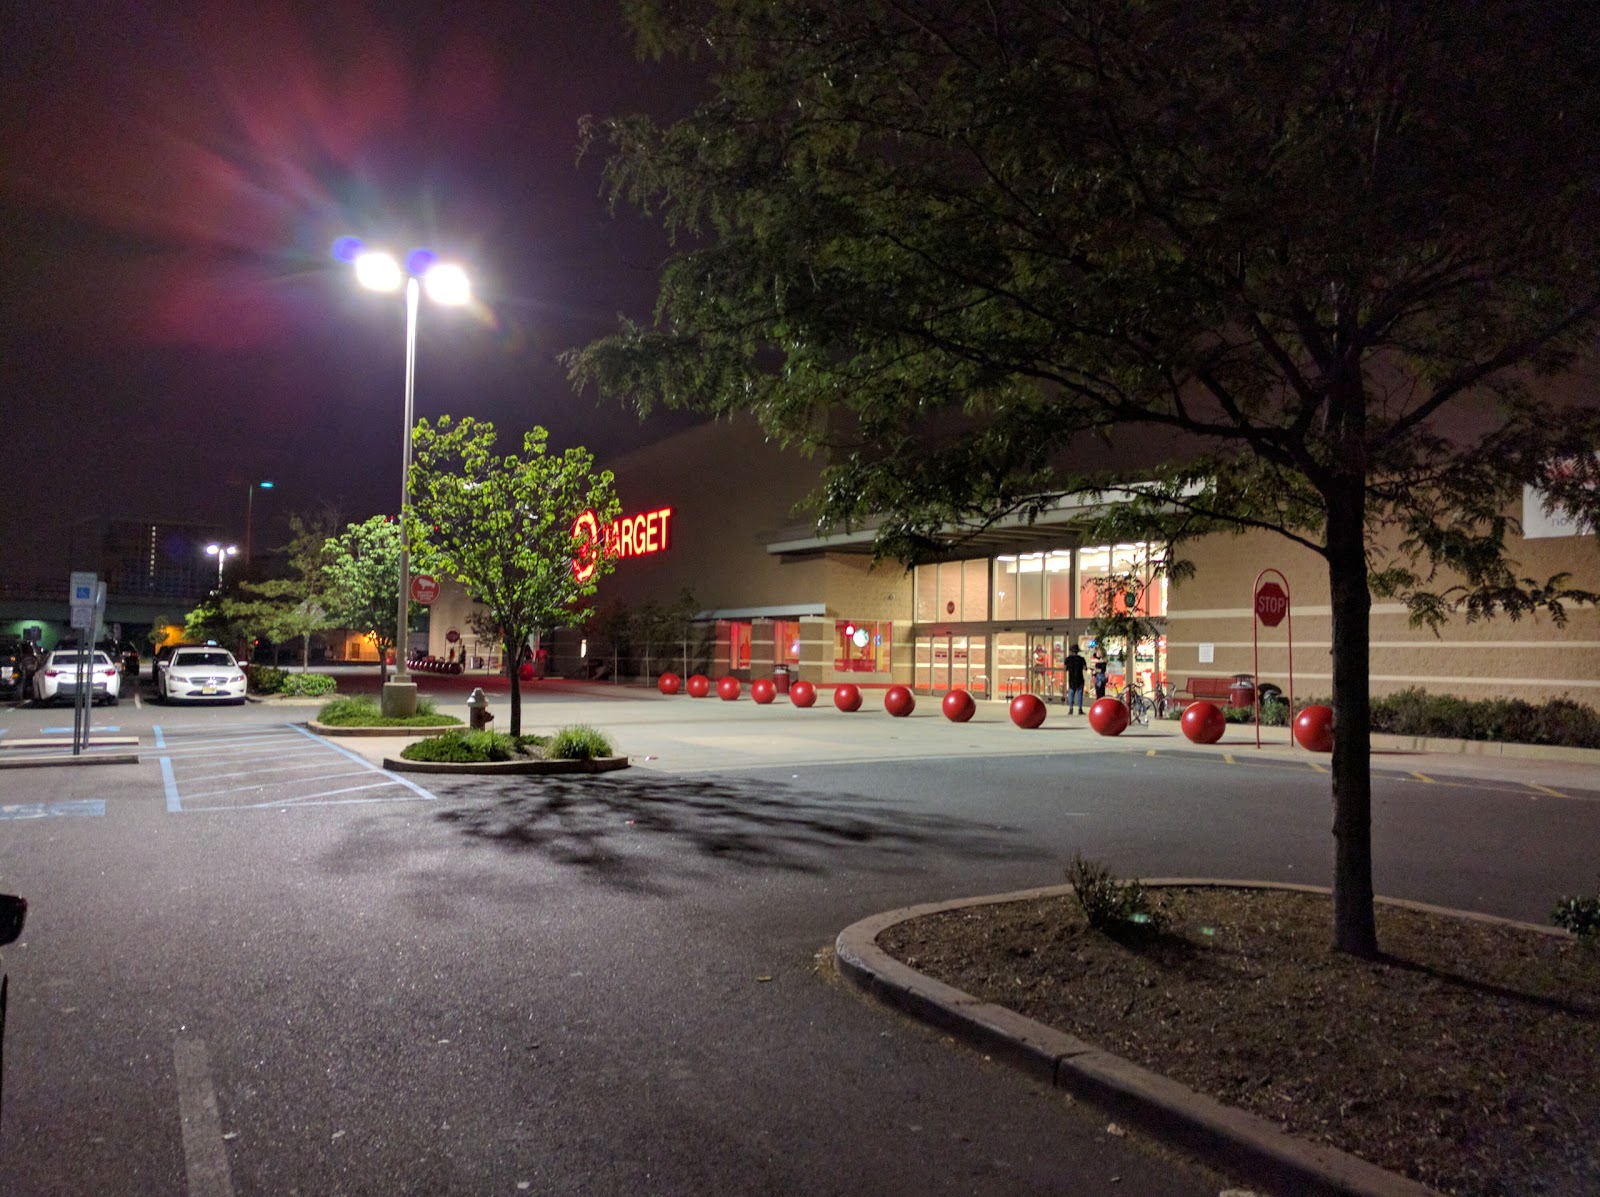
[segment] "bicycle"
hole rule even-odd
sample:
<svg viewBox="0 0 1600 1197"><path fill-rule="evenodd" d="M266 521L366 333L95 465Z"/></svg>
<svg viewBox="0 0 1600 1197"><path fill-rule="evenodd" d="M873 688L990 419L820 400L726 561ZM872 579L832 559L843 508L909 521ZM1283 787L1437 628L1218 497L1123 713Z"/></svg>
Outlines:
<svg viewBox="0 0 1600 1197"><path fill-rule="evenodd" d="M1164 698L1158 686L1158 697L1154 699L1147 697L1136 683L1129 683L1116 696L1128 706L1131 721L1137 722L1143 726L1149 726L1153 715L1159 715L1161 706L1164 705Z"/></svg>

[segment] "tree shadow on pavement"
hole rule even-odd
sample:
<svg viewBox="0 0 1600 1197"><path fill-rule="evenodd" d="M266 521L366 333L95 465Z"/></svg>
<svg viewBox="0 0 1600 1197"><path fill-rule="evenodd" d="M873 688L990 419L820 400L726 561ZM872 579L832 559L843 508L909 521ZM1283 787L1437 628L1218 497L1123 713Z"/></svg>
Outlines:
<svg viewBox="0 0 1600 1197"><path fill-rule="evenodd" d="M827 794L766 779L642 774L566 778L506 778L457 790L435 818L467 837L514 851L536 852L555 863L576 867L608 885L639 892L663 892L673 875L703 875L715 866L823 874L844 866L877 871L919 870L931 854L956 854L970 859L1023 860L1048 856L1016 835L988 825L851 794Z"/></svg>

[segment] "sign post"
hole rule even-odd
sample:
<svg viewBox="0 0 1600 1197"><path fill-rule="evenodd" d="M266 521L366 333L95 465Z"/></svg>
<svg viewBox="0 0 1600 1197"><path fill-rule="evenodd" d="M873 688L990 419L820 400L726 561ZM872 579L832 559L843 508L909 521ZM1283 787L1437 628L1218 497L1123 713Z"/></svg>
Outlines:
<svg viewBox="0 0 1600 1197"><path fill-rule="evenodd" d="M70 625L79 632L75 676L73 750L74 757L87 750L90 731L90 713L92 709L93 655L105 606L105 584L99 581L96 572L74 571L69 574L69 591Z"/></svg>
<svg viewBox="0 0 1600 1197"><path fill-rule="evenodd" d="M1294 742L1293 729L1293 713L1292 615L1288 581L1281 571L1269 567L1258 574L1253 587L1252 626L1254 652L1252 677L1255 685L1255 702L1256 747L1261 747L1261 684L1259 666L1259 626L1274 628L1287 620L1288 654L1288 697L1291 746ZM1277 581L1267 578L1268 574L1276 575Z"/></svg>

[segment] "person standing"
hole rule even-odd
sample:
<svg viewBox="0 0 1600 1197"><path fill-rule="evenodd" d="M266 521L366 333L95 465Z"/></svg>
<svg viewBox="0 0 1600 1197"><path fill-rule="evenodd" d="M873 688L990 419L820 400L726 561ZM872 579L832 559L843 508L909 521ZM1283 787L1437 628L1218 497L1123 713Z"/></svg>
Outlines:
<svg viewBox="0 0 1600 1197"><path fill-rule="evenodd" d="M1067 697L1068 713L1084 713L1083 707L1087 662L1081 653L1078 645L1074 641L1065 660L1067 680Z"/></svg>
<svg viewBox="0 0 1600 1197"><path fill-rule="evenodd" d="M1108 665L1106 657L1097 649L1093 665L1093 681L1096 699L1105 698L1108 679Z"/></svg>

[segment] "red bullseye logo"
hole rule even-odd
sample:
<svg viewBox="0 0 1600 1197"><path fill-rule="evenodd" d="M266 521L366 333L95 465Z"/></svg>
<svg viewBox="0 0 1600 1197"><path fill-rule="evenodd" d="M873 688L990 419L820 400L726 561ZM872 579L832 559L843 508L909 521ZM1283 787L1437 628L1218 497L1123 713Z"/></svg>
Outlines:
<svg viewBox="0 0 1600 1197"><path fill-rule="evenodd" d="M596 571L603 545L603 541L597 517L591 509L579 515L573 526L572 533L575 541L579 542L573 558L572 567L575 579L581 584L590 580Z"/></svg>

